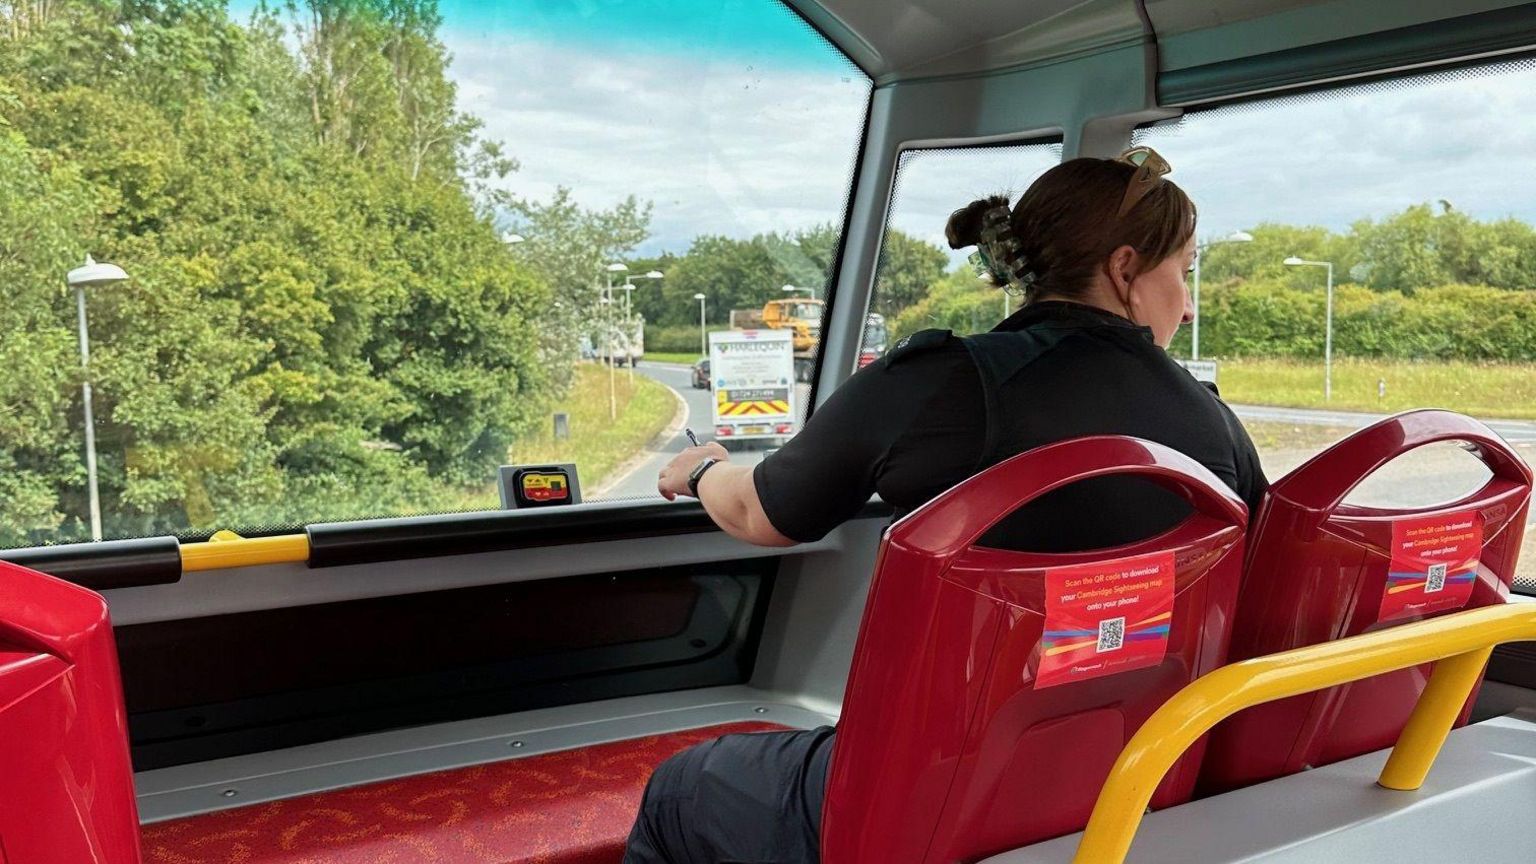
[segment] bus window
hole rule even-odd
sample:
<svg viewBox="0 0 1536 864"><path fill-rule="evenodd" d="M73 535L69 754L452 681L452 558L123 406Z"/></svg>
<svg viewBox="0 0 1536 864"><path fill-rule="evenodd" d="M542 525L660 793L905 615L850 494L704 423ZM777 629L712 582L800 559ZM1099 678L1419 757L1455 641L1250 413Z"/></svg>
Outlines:
<svg viewBox="0 0 1536 864"><path fill-rule="evenodd" d="M971 250L949 250L943 232L951 212L986 194L1008 193L1013 203L1035 178L1061 160L1061 146L1053 142L1016 145L906 151L900 158L859 364L865 365L884 352L886 345L921 329L944 328L963 334L989 330L1020 302L980 280L966 259Z"/></svg>
<svg viewBox="0 0 1536 864"><path fill-rule="evenodd" d="M1536 62L1525 59L1190 111L1177 122L1137 130L1134 141L1154 146L1174 167L1174 176L1194 197L1200 209L1200 260L1190 282L1198 301L1198 327L1185 327L1171 349L1177 356L1201 360L1253 432L1271 477L1375 416L1423 406L1451 409L1486 421L1529 460L1536 458L1536 174L1529 169L1532 142L1536 142ZM1409 454L1387 466L1356 491L1353 501L1421 507L1455 498L1480 484L1487 472L1449 445ZM1536 592L1536 543L1526 541L1516 587Z"/></svg>
<svg viewBox="0 0 1536 864"><path fill-rule="evenodd" d="M789 8L773 0L616 0L612 2L274 3L232 0L186 4L51 3L0 11L0 231L27 240L0 262L0 548L106 538L291 530L302 523L495 508L498 465L577 463L588 500L654 494L653 443L666 429L679 434L685 404L699 433L710 436L710 394L692 390L688 374L710 331L730 331L732 314L789 298L802 331L820 321L871 90L871 80ZM792 350L812 358L818 334L812 326ZM789 435L798 420L787 411L773 431Z"/></svg>

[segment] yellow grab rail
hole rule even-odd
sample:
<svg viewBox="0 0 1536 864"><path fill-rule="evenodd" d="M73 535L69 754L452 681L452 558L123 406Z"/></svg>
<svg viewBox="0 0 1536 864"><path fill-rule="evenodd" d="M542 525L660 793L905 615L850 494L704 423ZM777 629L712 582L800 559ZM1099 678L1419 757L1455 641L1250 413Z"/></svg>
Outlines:
<svg viewBox="0 0 1536 864"><path fill-rule="evenodd" d="M255 538L245 538L229 531L218 531L206 542L180 545L181 568L183 572L201 571L282 563L306 562L310 552L307 535L302 534Z"/></svg>
<svg viewBox="0 0 1536 864"><path fill-rule="evenodd" d="M1162 705L1132 737L1113 767L1094 808L1074 858L1074 864L1123 862L1153 792L1175 760L1220 721L1248 707L1438 660L1427 685L1378 779L1380 786L1396 790L1415 790L1422 784L1493 649L1500 643L1536 639L1536 603L1517 603L1473 610L1230 664L1194 681Z"/></svg>

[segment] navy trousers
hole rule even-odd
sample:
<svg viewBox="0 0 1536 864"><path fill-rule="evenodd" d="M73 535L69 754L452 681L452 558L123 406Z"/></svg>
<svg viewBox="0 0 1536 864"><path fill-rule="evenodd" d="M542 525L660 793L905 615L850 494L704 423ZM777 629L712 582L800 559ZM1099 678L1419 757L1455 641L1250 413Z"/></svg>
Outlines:
<svg viewBox="0 0 1536 864"><path fill-rule="evenodd" d="M656 769L646 787L637 820L628 839L624 864L817 864L821 808L834 735L833 726L810 730L733 734L699 744L670 758Z"/></svg>

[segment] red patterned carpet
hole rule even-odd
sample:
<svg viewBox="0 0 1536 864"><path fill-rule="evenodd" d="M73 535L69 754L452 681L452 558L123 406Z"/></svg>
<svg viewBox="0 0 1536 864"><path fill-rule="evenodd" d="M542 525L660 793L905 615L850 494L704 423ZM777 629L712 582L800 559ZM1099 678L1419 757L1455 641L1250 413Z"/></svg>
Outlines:
<svg viewBox="0 0 1536 864"><path fill-rule="evenodd" d="M583 864L617 864L645 784L656 764L691 745L727 733L781 729L775 724L744 722L685 731L417 776L148 825L142 831L144 861L156 864Z"/></svg>

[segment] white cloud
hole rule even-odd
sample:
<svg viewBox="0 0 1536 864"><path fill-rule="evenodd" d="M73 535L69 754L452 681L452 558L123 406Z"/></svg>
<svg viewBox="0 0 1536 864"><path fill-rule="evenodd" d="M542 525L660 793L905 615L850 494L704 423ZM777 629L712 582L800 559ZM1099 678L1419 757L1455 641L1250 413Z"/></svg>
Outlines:
<svg viewBox="0 0 1536 864"><path fill-rule="evenodd" d="M1219 236L1266 221L1344 229L1360 218L1380 218L1414 204L1444 200L1481 220L1514 216L1536 224L1536 62L1519 66L1378 84L1195 112L1176 126L1145 131L1137 139L1156 147L1174 166L1173 178L1191 194L1201 211L1201 236ZM905 155L892 208L892 225L943 247L943 227L950 212L975 198L1003 190L1017 195L1059 158L1059 148L1038 145L917 152Z"/></svg>
<svg viewBox="0 0 1536 864"><path fill-rule="evenodd" d="M559 185L570 186L581 203L604 208L630 194L654 202L653 238L643 251L682 250L701 232L741 236L841 220L870 88L861 76L835 69L766 69L710 56L627 56L570 49L530 39L454 36L449 41L463 107L485 120L487 135L504 141L523 166L506 185L518 194L544 199ZM1201 206L1203 236L1214 236L1267 221L1322 225L1338 230L1363 217L1379 218L1410 205L1442 199L1480 218L1516 217L1536 220L1536 66L1497 74L1458 74L1427 82L1378 84L1194 113L1181 124L1142 134L1174 164L1174 177ZM952 210L981 195L1003 190L1017 194L1059 158L1059 149L1036 145L919 153L904 159L891 224L943 247L943 224Z"/></svg>
<svg viewBox="0 0 1536 864"><path fill-rule="evenodd" d="M1061 161L1060 145L1035 144L934 150L910 151L902 156L892 202L890 224L907 233L947 250L944 228L951 213L978 198L1004 193L1015 203L1036 177ZM969 249L951 253L951 263L958 263L965 258Z"/></svg>
<svg viewBox="0 0 1536 864"><path fill-rule="evenodd" d="M1201 210L1202 234L1214 236L1267 221L1324 226L1340 231L1359 218L1378 218L1415 204L1444 200L1482 220L1513 216L1536 223L1536 64L1529 63L1484 74L1458 73L1426 79L1391 82L1194 113L1176 127L1153 130L1139 139L1156 147L1174 165L1174 178L1192 194Z"/></svg>
<svg viewBox="0 0 1536 864"><path fill-rule="evenodd" d="M645 251L682 250L700 233L743 235L841 221L870 89L864 78L826 70L761 70L741 62L678 56L619 57L576 52L533 41L452 39L453 75L460 87L461 107L484 120L486 136L504 141L523 166L505 185L519 195L546 199L558 185L569 186L583 205L605 208L631 194L654 203L653 238Z"/></svg>

